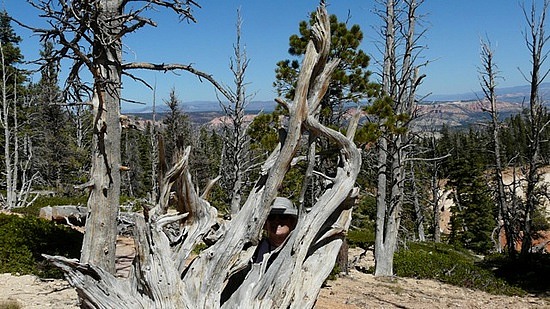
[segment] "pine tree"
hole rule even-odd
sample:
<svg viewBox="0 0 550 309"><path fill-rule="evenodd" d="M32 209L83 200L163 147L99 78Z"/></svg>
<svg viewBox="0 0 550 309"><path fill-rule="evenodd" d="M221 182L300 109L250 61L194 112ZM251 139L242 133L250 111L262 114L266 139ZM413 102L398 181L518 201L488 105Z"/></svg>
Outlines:
<svg viewBox="0 0 550 309"><path fill-rule="evenodd" d="M479 253L487 253L493 246L491 239L491 234L496 224L495 216L496 206L492 203L487 177L484 173L486 163L483 149L486 142L481 138L480 133L476 132L471 129L467 134L457 133L452 154L449 160L448 169L449 185L454 191L454 199L455 205L452 211L451 223L452 229L450 240Z"/></svg>
<svg viewBox="0 0 550 309"><path fill-rule="evenodd" d="M372 73L367 69L371 58L359 47L363 39L363 33L358 24L348 27L347 23L338 21L337 15L331 15L330 20L332 44L328 59L339 58L340 62L333 74L328 90L321 103L320 119L322 123L327 124L341 126L343 122L344 111L348 103L357 103L374 96L377 85L368 81ZM298 59L288 60L277 62L275 87L278 93L288 99L293 97L300 65ZM302 20L299 25L299 34L292 35L289 39L289 55L299 58L305 54L307 43L311 36L311 27L315 20L315 13L312 13L308 22Z"/></svg>
<svg viewBox="0 0 550 309"><path fill-rule="evenodd" d="M21 37L16 34L11 24L11 18L5 10L0 12L0 40L3 56L3 64L0 63L1 68L6 70L6 74L8 78L5 83L11 87L15 84L13 83L20 85L25 80L25 76L19 72L15 75L16 66L22 62L24 58L19 47L22 40Z"/></svg>
<svg viewBox="0 0 550 309"><path fill-rule="evenodd" d="M122 193L130 197L140 198L145 197L150 190L151 186L151 146L146 133L131 126L123 127L121 144L122 144L121 150L122 164L129 169L123 173L123 180L121 184L121 189ZM146 130L150 128L149 126Z"/></svg>
<svg viewBox="0 0 550 309"><path fill-rule="evenodd" d="M177 149L182 149L186 146L191 145L191 126L189 118L182 110L182 102L178 97L174 88L172 88L169 94L169 98L163 101L169 109L168 114L163 120L163 134L165 142L166 157L170 160L175 160L174 154Z"/></svg>
<svg viewBox="0 0 550 309"><path fill-rule="evenodd" d="M349 26L344 22L339 22L336 15L329 15L331 44L327 60L340 59L331 76L327 91L321 100L317 113L321 124L340 129L350 120L346 117L347 110L353 103L357 106L363 105L366 99L374 97L379 87L369 81L371 73L367 68L369 64L370 58L359 46L363 39L363 33L358 25ZM326 181L313 174L314 170L329 177L335 174L339 159L336 149L331 149L331 143L312 134L309 136L308 147L302 150L308 162L296 166L287 176L286 184L293 184L286 187L287 193L299 200L299 204L306 208L312 207L322 191L326 189ZM284 60L277 63L275 87L278 93L288 99L294 98L298 72L301 66L297 58L293 60ZM289 55L299 58L306 53L307 44L312 36L312 26L315 22L315 13L311 13L309 21L301 21L299 25L299 34L292 35L289 39ZM327 149L322 153L316 153L317 148ZM292 187L301 188L298 192Z"/></svg>
<svg viewBox="0 0 550 309"><path fill-rule="evenodd" d="M77 155L70 150L75 149L74 138L71 138L71 132L69 126L68 112L63 105L61 91L58 85L58 62L51 62L41 68L41 80L36 84L31 86L34 99L32 118L33 116L33 138L35 149L35 160L36 168L40 173L40 183L47 188L54 188L58 191L64 191L64 189L75 184L69 179L72 157ZM45 58L50 58L52 53L52 44L46 41L41 52L41 56Z"/></svg>

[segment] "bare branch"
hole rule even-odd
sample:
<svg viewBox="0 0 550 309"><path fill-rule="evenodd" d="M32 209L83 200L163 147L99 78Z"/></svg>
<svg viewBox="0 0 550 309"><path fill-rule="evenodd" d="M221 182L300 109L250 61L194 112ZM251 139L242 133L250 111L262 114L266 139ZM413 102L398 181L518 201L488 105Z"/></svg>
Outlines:
<svg viewBox="0 0 550 309"><path fill-rule="evenodd" d="M192 65L176 64L159 64L139 62L130 63L122 64L122 68L126 70L142 69L159 71L163 71L163 72L179 70L187 71L197 76L201 81L202 77L208 81L229 100L232 96L225 88L214 79L212 75L206 73L196 69Z"/></svg>

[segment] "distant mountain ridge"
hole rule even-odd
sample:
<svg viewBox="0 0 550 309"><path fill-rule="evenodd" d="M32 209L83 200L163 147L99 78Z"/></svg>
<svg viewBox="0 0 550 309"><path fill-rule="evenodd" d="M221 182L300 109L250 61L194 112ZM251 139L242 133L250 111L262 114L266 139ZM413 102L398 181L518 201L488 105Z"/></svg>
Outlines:
<svg viewBox="0 0 550 309"><path fill-rule="evenodd" d="M418 104L417 117L413 124L414 130L423 131L437 129L445 125L449 127L467 127L472 124L486 123L490 120L490 116L486 111L489 107L488 102L481 102L477 100L463 101L460 100L456 101L442 101L429 104ZM500 120L504 119L521 112L522 108L521 104L501 101L497 101L497 109Z"/></svg>
<svg viewBox="0 0 550 309"><path fill-rule="evenodd" d="M465 127L471 124L488 121L488 115L483 109L488 107L479 102L484 98L483 92L471 93L448 95L431 95L418 105L418 117L415 121L415 127L419 130L424 130L431 127L438 128L445 124L450 127ZM529 97L530 89L528 85L497 89L497 102L500 118L502 119L518 113L524 108ZM207 101L182 102L182 110L189 114L192 121L198 124L204 124L218 121L224 115L219 102ZM276 106L275 101L251 101L246 108L247 114L255 116L261 112L268 113L273 111ZM147 106L139 109L127 110L123 109L123 113L145 119L152 119L152 106ZM540 87L540 93L547 105L550 100L550 83L542 83ZM156 107L157 120L161 118L169 111L165 104Z"/></svg>
<svg viewBox="0 0 550 309"><path fill-rule="evenodd" d="M221 112L222 110L219 102L215 101L191 101L181 103L182 111L187 112ZM261 110L269 112L273 111L276 105L276 101L251 101L247 106L246 110ZM147 106L140 108L123 108L123 113L140 114L145 114L154 112L152 106L147 105ZM164 113L168 112L168 108L165 104L161 104L156 106L155 111L158 113Z"/></svg>
<svg viewBox="0 0 550 309"><path fill-rule="evenodd" d="M523 85L521 86L517 86L498 88L496 90L498 100L513 103L518 103L527 102L530 94L530 85ZM432 102L459 101L473 101L478 100L484 97L484 93L480 90L466 93L456 94L444 94L430 95L425 99L426 103ZM540 94L545 100L547 104L550 100L550 83L541 83L539 90Z"/></svg>
<svg viewBox="0 0 550 309"><path fill-rule="evenodd" d="M518 86L499 88L497 90L498 101L520 104L528 100L530 89L529 85ZM440 104L445 102L468 101L476 101L484 97L482 91L457 94L433 94L428 96L421 104ZM182 103L182 110L185 112L206 112L210 111L217 112L222 110L218 101L191 101ZM267 112L272 112L276 105L276 101L251 101L247 107L247 110L261 110ZM153 110L151 105L147 105L143 107L137 107L130 105L122 105L123 113L139 114L148 113L152 113ZM542 83L540 86L540 92L545 101L550 102L550 83ZM167 107L163 104L156 105L156 112L161 113L167 112Z"/></svg>

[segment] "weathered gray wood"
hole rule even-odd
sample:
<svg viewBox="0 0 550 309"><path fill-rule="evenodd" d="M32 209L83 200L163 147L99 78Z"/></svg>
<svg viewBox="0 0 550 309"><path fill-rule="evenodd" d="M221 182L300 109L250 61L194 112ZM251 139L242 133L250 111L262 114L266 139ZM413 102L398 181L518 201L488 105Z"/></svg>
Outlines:
<svg viewBox="0 0 550 309"><path fill-rule="evenodd" d="M379 135L377 148L377 194L376 198L377 210L375 248L375 276L393 276L393 258L397 245L397 240L404 197L405 165L410 156L409 149L412 145L410 132L411 119L415 118L417 88L422 80L423 76L418 76L418 64L414 63L418 56L418 37L423 35L415 32L418 16L417 9L423 1L414 0L403 2L392 0L380 1L384 8L379 12L383 22L382 30L384 43L384 57L382 75L382 92L391 102L389 106L393 115L403 115L406 120L393 119L384 115L379 115ZM394 129L401 128L402 132Z"/></svg>
<svg viewBox="0 0 550 309"><path fill-rule="evenodd" d="M121 133L120 114L122 46L122 38L119 31L123 27L124 20L120 18L111 18L123 1L119 0L113 1L98 1L96 6L97 22L90 23L90 27L95 35L95 39L92 45L93 63L88 67L94 78L92 103L93 123L93 130L90 180L93 184L90 188L90 192L87 204L89 209L81 256L81 261L101 266L111 273L115 274L115 255L117 228L117 218L119 207L121 176L120 172L121 160Z"/></svg>
<svg viewBox="0 0 550 309"><path fill-rule="evenodd" d="M50 206L45 206L47 207L42 207L39 212L39 218L41 218L47 220L52 220L52 207Z"/></svg>
<svg viewBox="0 0 550 309"><path fill-rule="evenodd" d="M355 180L360 169L361 157L351 137L321 125L315 116L317 107L326 90L337 61L327 62L330 45L330 22L325 8L322 4L317 13L317 23L313 28L313 39L308 46L296 90L296 96L292 103L281 102L289 109L288 133L283 145L279 145L262 167L262 174L239 213L229 222L217 222L216 210L194 190L187 168L188 149L161 182L161 194L157 205L145 216L135 215L136 258L129 278L125 281L116 281L113 276L100 268L59 257L47 257L55 264L61 267L88 306L96 308L248 308L312 308L322 284L330 272L351 220L351 213L358 191L355 187ZM253 264L244 280L224 304L220 304L220 296L230 275L249 264L250 258L260 240L260 234L271 204L283 184L284 177L304 139L305 131L327 139L340 149L340 163L334 176L324 178L332 183L309 212L300 215L296 228L283 245L262 264ZM166 215L170 189L175 182L179 213ZM214 243L198 255L191 263L187 262L193 248L200 242L207 239Z"/></svg>
<svg viewBox="0 0 550 309"><path fill-rule="evenodd" d="M62 223L66 223L72 225L77 225L81 226L84 225L85 221L88 211L87 207L83 206L69 205L60 205L58 206L47 206L40 209L39 217L45 219L54 221Z"/></svg>

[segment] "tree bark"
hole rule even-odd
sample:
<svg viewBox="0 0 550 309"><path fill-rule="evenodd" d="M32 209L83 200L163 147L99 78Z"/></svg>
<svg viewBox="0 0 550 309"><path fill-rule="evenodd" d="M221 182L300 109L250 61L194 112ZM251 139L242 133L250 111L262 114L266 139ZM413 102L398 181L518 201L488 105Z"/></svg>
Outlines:
<svg viewBox="0 0 550 309"><path fill-rule="evenodd" d="M113 17L120 15L122 1L102 0L98 6L99 20L110 26L94 30L95 35L93 49L94 58L93 69L94 79L93 114L93 132L90 193L87 205L89 209L80 262L86 264L92 264L102 268L110 273L114 274L115 268L116 223L120 194L121 177L119 168L121 164L121 147L120 103L122 48L121 40L115 35L120 32L121 21ZM111 43L106 45L106 40Z"/></svg>

